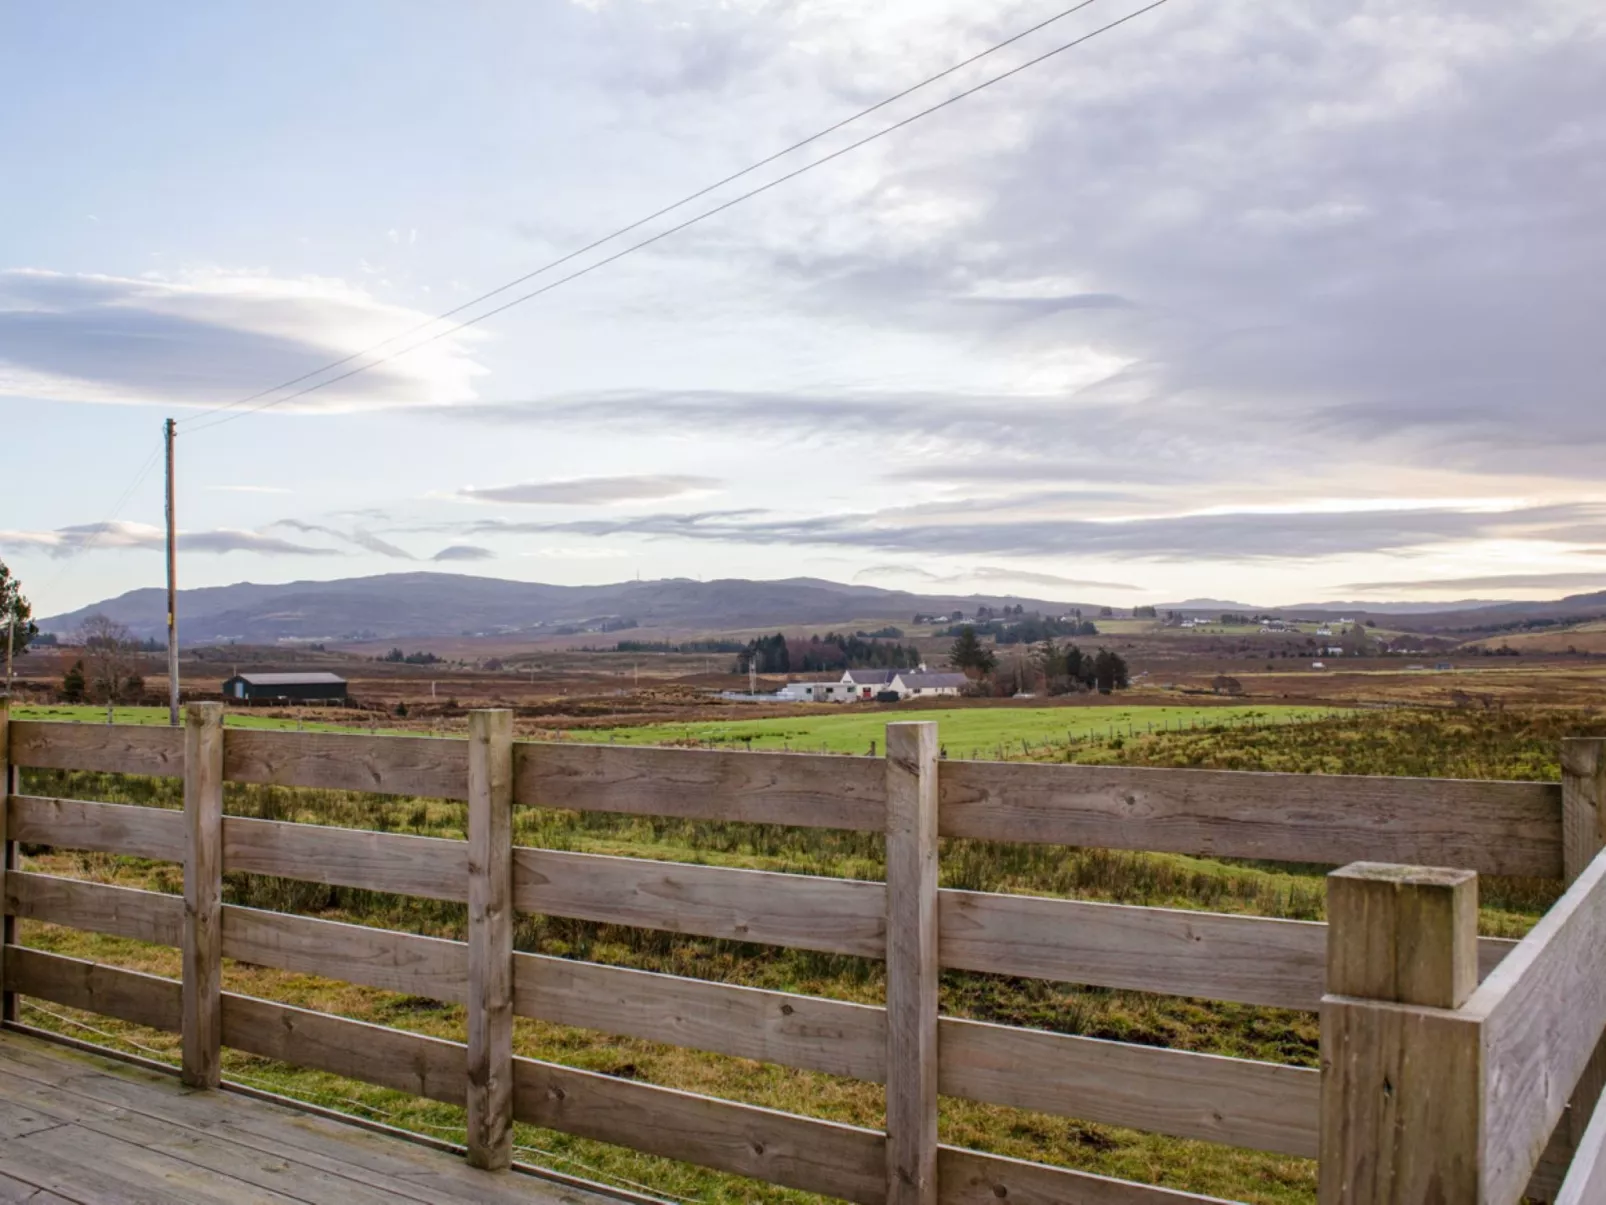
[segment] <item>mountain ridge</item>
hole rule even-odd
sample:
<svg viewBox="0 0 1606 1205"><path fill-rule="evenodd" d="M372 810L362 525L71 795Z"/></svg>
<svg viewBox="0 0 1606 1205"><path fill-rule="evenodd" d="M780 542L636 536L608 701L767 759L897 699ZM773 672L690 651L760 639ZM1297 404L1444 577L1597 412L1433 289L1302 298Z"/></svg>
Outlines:
<svg viewBox="0 0 1606 1205"><path fill-rule="evenodd" d="M1017 605L1051 614L1079 608L1096 619L1099 604L1011 595L927 594L806 577L773 580L672 578L581 586L564 586L473 575L419 571L352 578L265 584L249 582L181 590L178 597L179 632L183 644L413 638L471 635L553 634L555 627L594 628L605 620L634 620L643 628L722 630L865 622L909 623L915 613L973 612L979 606ZM1606 616L1606 591L1544 601L1463 600L1447 603L1317 603L1273 608L1199 597L1183 603L1156 604L1158 609L1300 614L1312 617L1387 616L1395 626L1434 630ZM144 588L39 621L43 631L69 636L89 614L101 613L126 625L141 639L165 634L166 596L161 588Z"/></svg>
<svg viewBox="0 0 1606 1205"><path fill-rule="evenodd" d="M878 620L908 623L914 613L1021 604L1033 610L1096 609L1096 605L1007 595L929 595L801 577L769 581L718 579L705 582L678 578L584 586L560 586L462 574L415 572L267 585L248 582L180 590L177 601L179 635L183 644L241 643L530 633L611 619L634 619L643 627L740 628ZM166 631L166 594L161 588L144 588L39 621L42 630L68 636L88 615L101 613L129 627L137 637L158 637Z"/></svg>

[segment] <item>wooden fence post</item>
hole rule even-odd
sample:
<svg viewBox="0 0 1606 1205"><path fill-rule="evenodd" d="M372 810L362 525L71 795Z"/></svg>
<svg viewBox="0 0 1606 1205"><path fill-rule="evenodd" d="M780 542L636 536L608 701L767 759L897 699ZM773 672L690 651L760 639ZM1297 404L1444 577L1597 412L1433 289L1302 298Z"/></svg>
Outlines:
<svg viewBox="0 0 1606 1205"><path fill-rule="evenodd" d="M467 1025L467 1158L473 1166L488 1170L507 1170L512 1156L512 1007L513 1003L512 810L512 712L507 710L475 710L469 714L468 827L468 937L469 971Z"/></svg>
<svg viewBox="0 0 1606 1205"><path fill-rule="evenodd" d="M886 1084L888 1205L935 1205L937 1194L938 1045L938 742L935 722L890 723L886 728L887 1026Z"/></svg>
<svg viewBox="0 0 1606 1205"><path fill-rule="evenodd" d="M202 702L187 704L184 743L184 775L183 796L185 839L181 1038L183 1083L195 1088L216 1088L220 1082L221 1020L221 927L224 709L222 703Z"/></svg>
<svg viewBox="0 0 1606 1205"><path fill-rule="evenodd" d="M1482 1061L1480 1021L1455 1012L1477 986L1477 884L1475 872L1357 862L1328 875L1327 995L1321 1005L1320 1205L1479 1205L1482 1127Z"/></svg>
<svg viewBox="0 0 1606 1205"><path fill-rule="evenodd" d="M9 760L9 694L0 693L0 900L4 895L4 874L15 868L15 843L9 839L8 826L9 798L12 786L12 770ZM0 907L0 1021L11 1022L17 1020L15 994L4 990L5 974L5 947L15 943L15 919Z"/></svg>
<svg viewBox="0 0 1606 1205"><path fill-rule="evenodd" d="M1561 760L1563 796L1563 835L1564 883L1571 885L1606 845L1606 741L1599 738L1573 738L1562 741ZM1568 1159L1581 1141L1606 1083L1606 1038L1602 1039L1569 1101L1569 1107L1552 1140L1551 1149L1565 1149Z"/></svg>

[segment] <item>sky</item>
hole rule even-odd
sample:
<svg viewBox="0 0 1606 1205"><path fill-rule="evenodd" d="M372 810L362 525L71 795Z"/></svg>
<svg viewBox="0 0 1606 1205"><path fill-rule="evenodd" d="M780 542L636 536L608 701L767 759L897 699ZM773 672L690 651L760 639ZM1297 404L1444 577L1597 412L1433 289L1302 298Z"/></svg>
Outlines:
<svg viewBox="0 0 1606 1205"><path fill-rule="evenodd" d="M43 616L163 581L161 421L176 418L181 587L434 570L570 584L673 577L816 577L895 588L1135 604L1208 596L1266 603L1552 597L1606 587L1606 12L1598 1L1172 0L1099 33L1148 0L1100 0L668 214L481 302L477 299L1063 11L1071 0L721 0L92 4L0 0L0 419L6 432L0 551ZM857 148L850 144L1072 41L1078 44ZM672 233L671 228L771 181L775 186Z"/></svg>

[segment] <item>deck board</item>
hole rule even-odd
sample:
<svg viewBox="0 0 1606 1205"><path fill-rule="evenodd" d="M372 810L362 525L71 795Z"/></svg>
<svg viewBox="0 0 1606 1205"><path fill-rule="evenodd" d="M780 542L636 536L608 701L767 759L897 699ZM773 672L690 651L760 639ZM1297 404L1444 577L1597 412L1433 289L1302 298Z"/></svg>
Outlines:
<svg viewBox="0 0 1606 1205"><path fill-rule="evenodd" d="M195 1092L158 1073L7 1030L0 1033L0 1201L63 1202L258 1202L269 1205L376 1205L380 1202L426 1202L447 1205L618 1205L617 1198L548 1183L531 1176L477 1172L455 1155L285 1107L225 1092Z"/></svg>

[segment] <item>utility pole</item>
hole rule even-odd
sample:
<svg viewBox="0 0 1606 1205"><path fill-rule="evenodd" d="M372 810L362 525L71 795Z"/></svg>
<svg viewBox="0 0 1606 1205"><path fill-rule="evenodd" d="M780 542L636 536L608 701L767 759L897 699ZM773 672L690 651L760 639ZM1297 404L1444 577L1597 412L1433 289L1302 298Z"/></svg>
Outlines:
<svg viewBox="0 0 1606 1205"><path fill-rule="evenodd" d="M170 725L176 728L179 724L179 704L180 690L176 620L176 542L174 449L175 422L169 417L164 424L166 460L166 552L167 586L167 653L169 688Z"/></svg>

